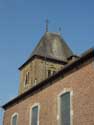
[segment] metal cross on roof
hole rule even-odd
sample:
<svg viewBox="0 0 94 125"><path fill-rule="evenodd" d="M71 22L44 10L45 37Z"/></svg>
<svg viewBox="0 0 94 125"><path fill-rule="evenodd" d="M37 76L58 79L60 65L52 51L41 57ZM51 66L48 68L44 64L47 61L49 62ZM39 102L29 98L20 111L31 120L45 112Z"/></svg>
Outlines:
<svg viewBox="0 0 94 125"><path fill-rule="evenodd" d="M48 27L49 21L50 20L46 19L46 32L48 32Z"/></svg>

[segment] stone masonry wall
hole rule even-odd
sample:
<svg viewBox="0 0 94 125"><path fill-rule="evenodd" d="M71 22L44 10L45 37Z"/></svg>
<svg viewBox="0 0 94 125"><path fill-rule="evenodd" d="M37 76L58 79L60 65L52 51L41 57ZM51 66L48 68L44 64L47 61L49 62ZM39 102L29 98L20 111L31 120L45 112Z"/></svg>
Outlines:
<svg viewBox="0 0 94 125"><path fill-rule="evenodd" d="M61 64L55 63L47 61L46 60L46 64L44 60L38 59L34 59L33 61L28 64L24 67L23 68L20 72L20 79L19 94L22 94L23 93L35 85L35 81L36 79L36 84L42 81L48 77L48 70L54 71L58 71L64 66ZM29 80L27 85L25 87L24 81L25 83L25 79L26 73L28 73L29 71Z"/></svg>

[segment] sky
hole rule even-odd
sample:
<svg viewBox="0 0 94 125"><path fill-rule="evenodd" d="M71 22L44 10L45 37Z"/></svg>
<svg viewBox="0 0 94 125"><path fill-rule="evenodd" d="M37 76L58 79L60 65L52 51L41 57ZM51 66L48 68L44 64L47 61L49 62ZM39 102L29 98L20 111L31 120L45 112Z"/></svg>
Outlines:
<svg viewBox="0 0 94 125"><path fill-rule="evenodd" d="M61 27L61 32L62 36L73 51L74 53L79 55L90 48L94 46L94 0L0 0L0 106L18 95L19 78L20 78L18 69L27 59L38 42L45 32L45 24L47 18L49 21L49 26L48 28L49 32L59 32L59 27ZM0 109L0 120L1 118L3 113L2 109ZM2 120L1 120L0 125L2 125Z"/></svg>

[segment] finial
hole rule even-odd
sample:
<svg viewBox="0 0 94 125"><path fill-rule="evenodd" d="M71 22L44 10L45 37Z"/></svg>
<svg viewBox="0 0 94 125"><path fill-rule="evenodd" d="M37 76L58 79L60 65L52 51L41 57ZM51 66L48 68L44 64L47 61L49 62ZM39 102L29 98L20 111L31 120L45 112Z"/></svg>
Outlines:
<svg viewBox="0 0 94 125"><path fill-rule="evenodd" d="M59 32L61 36L61 34L62 28L60 27L59 26Z"/></svg>
<svg viewBox="0 0 94 125"><path fill-rule="evenodd" d="M48 32L48 25L49 21L50 20L46 19L46 32Z"/></svg>

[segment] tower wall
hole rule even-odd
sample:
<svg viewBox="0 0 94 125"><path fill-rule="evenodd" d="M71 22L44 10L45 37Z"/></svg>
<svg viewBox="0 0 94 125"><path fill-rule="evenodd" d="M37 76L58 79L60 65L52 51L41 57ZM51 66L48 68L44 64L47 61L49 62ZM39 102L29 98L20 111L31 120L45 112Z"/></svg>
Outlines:
<svg viewBox="0 0 94 125"><path fill-rule="evenodd" d="M47 61L40 59L36 58L30 62L25 66L21 69L20 74L20 83L19 90L19 94L21 94L28 90L35 85L46 79L57 72L58 71L64 67L64 65L62 64L57 63L48 61L46 60ZM25 85L26 76L29 72L29 77L26 84Z"/></svg>

